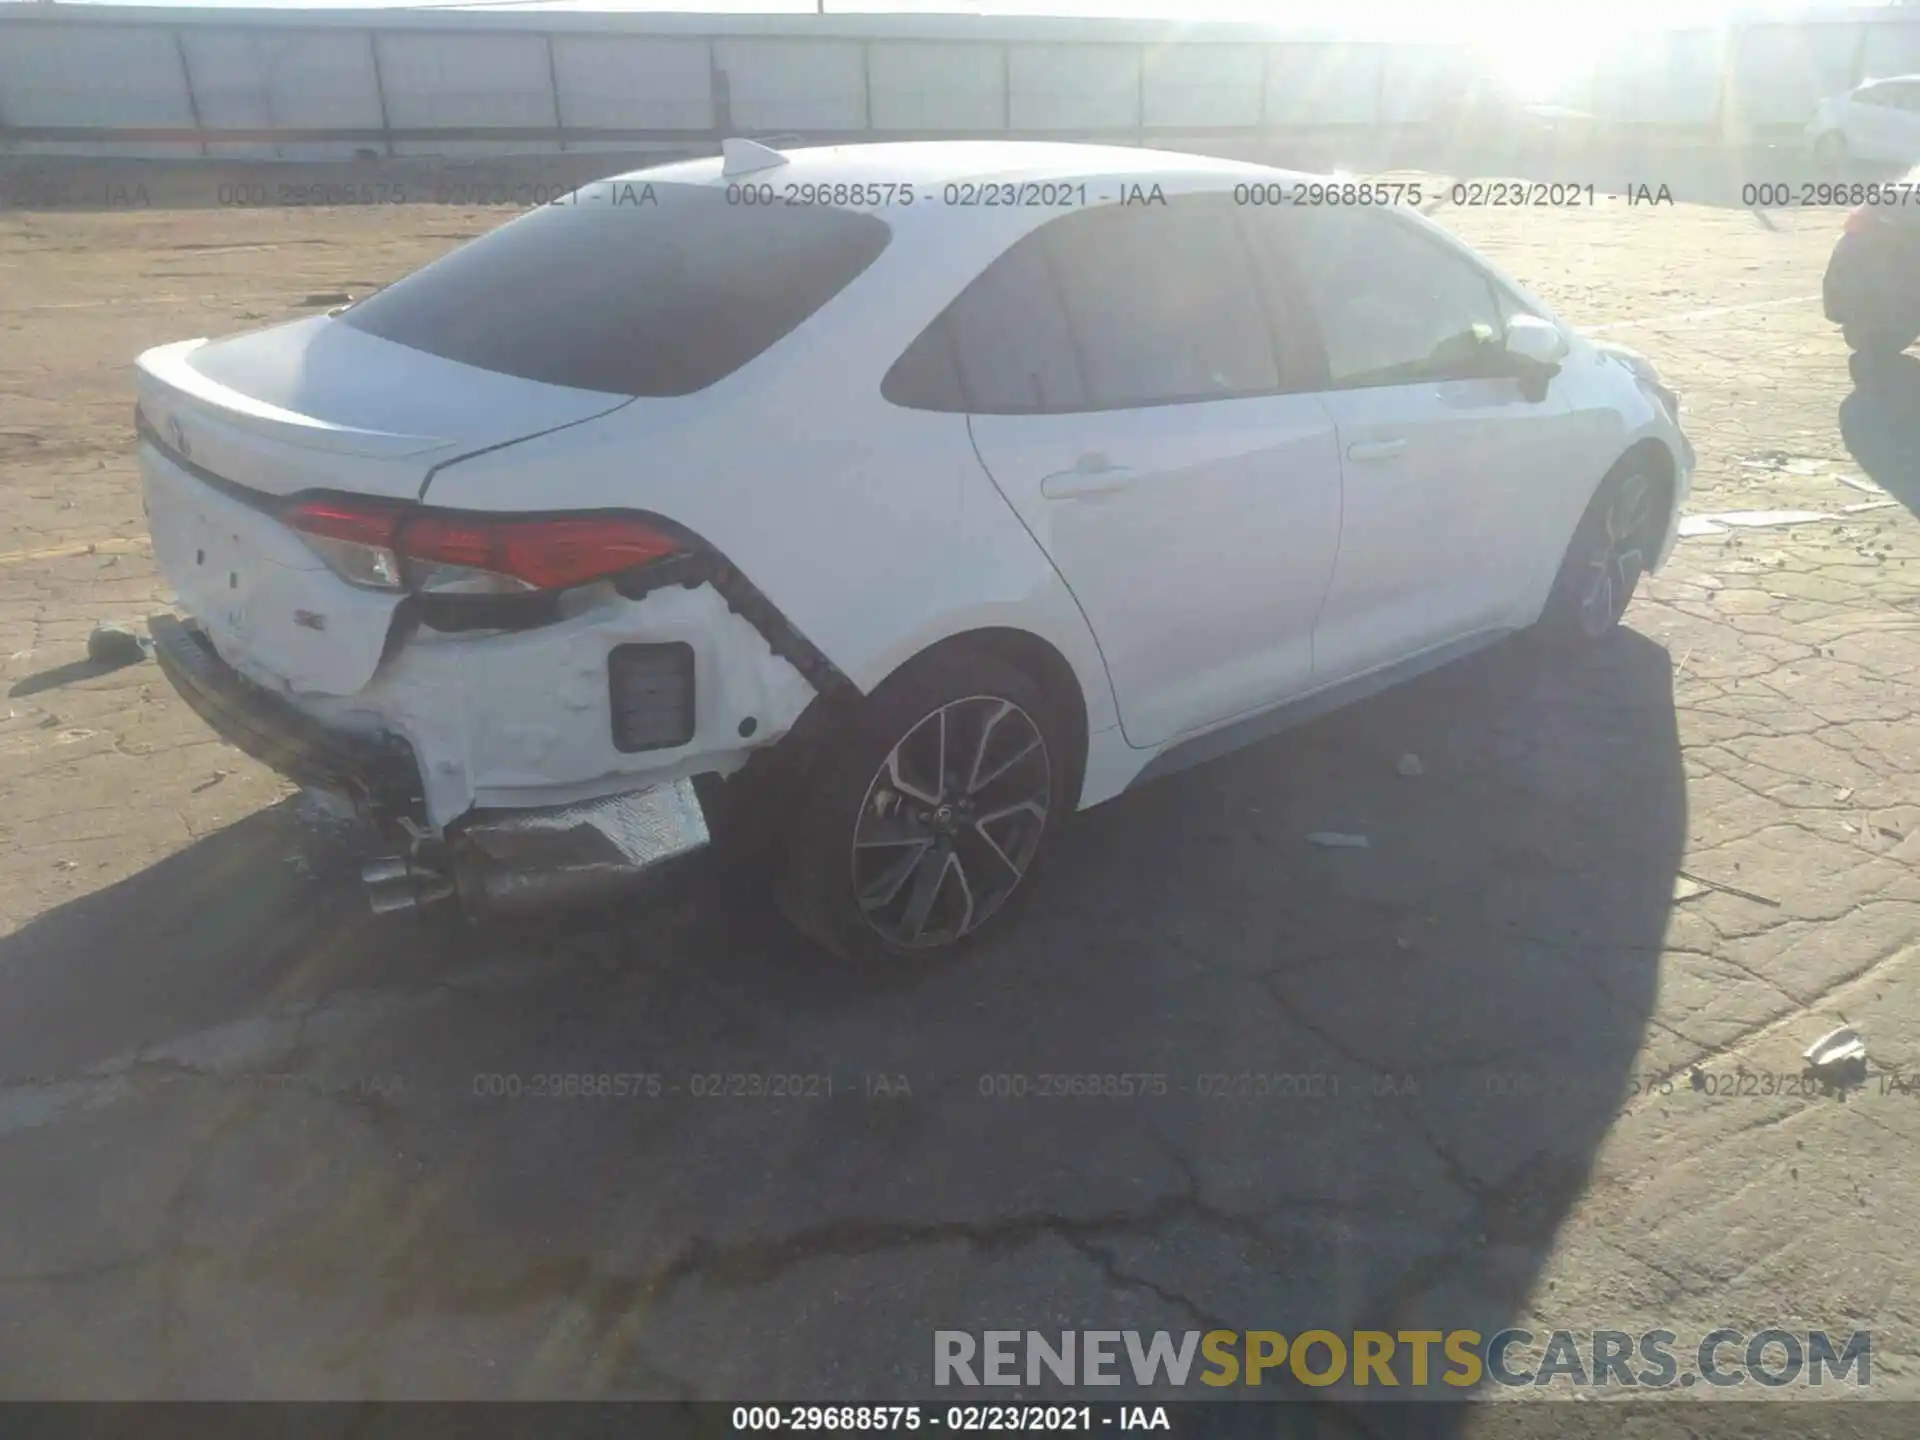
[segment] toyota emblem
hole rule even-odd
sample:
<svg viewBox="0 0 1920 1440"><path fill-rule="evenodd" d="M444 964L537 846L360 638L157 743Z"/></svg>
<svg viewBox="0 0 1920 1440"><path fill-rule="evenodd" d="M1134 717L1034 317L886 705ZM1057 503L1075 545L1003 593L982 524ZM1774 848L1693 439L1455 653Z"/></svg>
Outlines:
<svg viewBox="0 0 1920 1440"><path fill-rule="evenodd" d="M167 433L173 449L183 458L189 458L191 454L190 445L177 415L169 415L167 422Z"/></svg>

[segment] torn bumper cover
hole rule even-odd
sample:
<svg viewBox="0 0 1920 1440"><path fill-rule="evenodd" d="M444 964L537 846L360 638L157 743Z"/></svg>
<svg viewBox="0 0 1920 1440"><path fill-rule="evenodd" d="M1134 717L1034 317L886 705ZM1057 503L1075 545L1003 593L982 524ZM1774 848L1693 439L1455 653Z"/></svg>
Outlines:
<svg viewBox="0 0 1920 1440"><path fill-rule="evenodd" d="M370 862L362 873L373 909L384 914L457 897L470 912L493 915L524 913L621 891L707 845L708 831L690 780L682 779L580 803L470 814L452 844L437 848L431 861L412 856L389 856ZM297 783L349 795L376 819L404 818L418 825L423 800L412 748L399 737L362 735L327 726L246 679L220 658L202 630L167 615L149 621L158 663L183 700L224 739Z"/></svg>
<svg viewBox="0 0 1920 1440"><path fill-rule="evenodd" d="M203 629L168 616L157 616L148 621L156 659L166 677L189 706L225 740L298 784L347 794L375 813L419 816L422 798L418 767L410 746L398 736L366 736L327 726L242 676L217 654Z"/></svg>
<svg viewBox="0 0 1920 1440"><path fill-rule="evenodd" d="M407 856L384 857L368 863L361 874L374 912L393 913L456 897L468 915L492 917L535 913L570 904L586 904L626 892L642 881L663 877L677 860L704 849L709 839L701 807L687 779L579 804L480 815L462 829L459 840L429 862Z"/></svg>

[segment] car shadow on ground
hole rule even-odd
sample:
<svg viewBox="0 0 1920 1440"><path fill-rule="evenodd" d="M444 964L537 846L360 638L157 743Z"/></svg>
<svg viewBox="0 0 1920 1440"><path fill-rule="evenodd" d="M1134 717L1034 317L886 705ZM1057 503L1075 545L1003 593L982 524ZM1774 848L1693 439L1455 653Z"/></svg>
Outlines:
<svg viewBox="0 0 1920 1440"><path fill-rule="evenodd" d="M1914 513L1920 516L1920 360L1910 354L1877 358L1856 353L1848 359L1854 388L1842 401L1837 418L1843 443L1866 475Z"/></svg>
<svg viewBox="0 0 1920 1440"><path fill-rule="evenodd" d="M0 1369L37 1395L586 1396L969 1398L933 1386L934 1329L1498 1329L1518 1312L1630 1089L1655 987L1687 815L1666 651L1625 631L1576 664L1507 645L1356 708L1078 817L1012 934L941 970L879 978L839 970L703 872L613 923L470 930L372 920L350 882L354 848L304 829L287 805L258 815L0 940L0 1172L10 1177L0 1270ZM1368 848L1320 848L1316 832L1365 835ZM1264 1389L1187 1387L1208 1399L1273 1395Z"/></svg>

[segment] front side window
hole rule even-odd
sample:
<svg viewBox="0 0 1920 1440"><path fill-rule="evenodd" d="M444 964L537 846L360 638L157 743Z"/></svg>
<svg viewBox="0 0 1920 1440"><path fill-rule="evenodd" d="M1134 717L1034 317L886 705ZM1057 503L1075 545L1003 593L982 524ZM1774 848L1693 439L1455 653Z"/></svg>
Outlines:
<svg viewBox="0 0 1920 1440"><path fill-rule="evenodd" d="M1273 344L1249 257L1229 205L1201 196L1161 205L1106 206L1062 217L1023 238L992 264L903 355L883 383L882 394L898 404L927 409L967 409L977 413L1059 413L1204 401L1275 393L1281 382Z"/></svg>
<svg viewBox="0 0 1920 1440"><path fill-rule="evenodd" d="M1304 211L1298 216L1294 254L1303 292L1316 318L1326 353L1330 385L1340 389L1481 376L1498 353L1505 320L1490 278L1469 262L1392 214L1340 208Z"/></svg>
<svg viewBox="0 0 1920 1440"><path fill-rule="evenodd" d="M566 199L536 209L452 252L343 312L340 323L431 355L532 381L628 396L678 396L701 390L739 369L806 321L871 264L889 242L891 228L875 216L824 207L730 206L719 188L633 179L589 184Z"/></svg>

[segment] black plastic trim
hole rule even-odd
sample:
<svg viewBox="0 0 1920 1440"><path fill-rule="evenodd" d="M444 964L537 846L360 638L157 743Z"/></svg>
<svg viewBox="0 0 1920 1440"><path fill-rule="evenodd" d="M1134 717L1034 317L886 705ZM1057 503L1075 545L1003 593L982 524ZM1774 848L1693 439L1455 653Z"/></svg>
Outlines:
<svg viewBox="0 0 1920 1440"><path fill-rule="evenodd" d="M778 611L771 601L719 552L678 527L646 515L647 524L658 523L689 542L688 552L614 579L617 591L625 598L636 599L675 583L689 589L711 583L733 612L746 619L767 642L773 653L789 662L821 693L859 693L851 680Z"/></svg>
<svg viewBox="0 0 1920 1440"><path fill-rule="evenodd" d="M607 656L610 732L614 748L623 755L681 748L693 740L697 731L697 669L695 647L685 641L633 642L616 645ZM621 692L622 667L626 657L657 656L670 651L676 673L674 678L684 684L686 695L684 724L671 737L641 742L628 733L623 713L626 709Z"/></svg>

